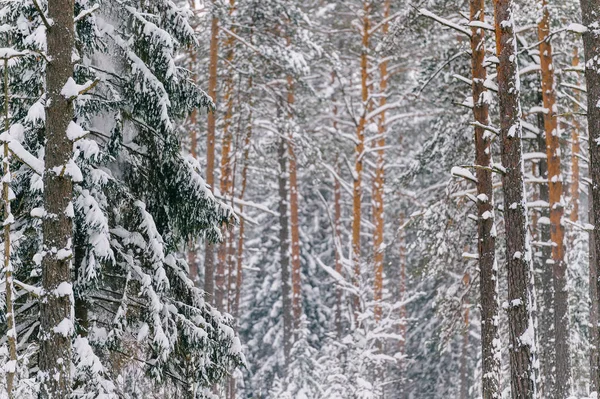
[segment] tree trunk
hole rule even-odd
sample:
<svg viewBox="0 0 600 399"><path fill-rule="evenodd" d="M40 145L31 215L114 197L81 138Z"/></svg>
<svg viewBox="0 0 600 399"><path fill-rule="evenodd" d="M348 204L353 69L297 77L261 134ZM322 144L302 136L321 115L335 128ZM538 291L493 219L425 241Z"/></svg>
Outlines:
<svg viewBox="0 0 600 399"><path fill-rule="evenodd" d="M596 0L580 0L581 6L583 23L587 28L583 35L585 62L585 71L587 94L587 112L590 160L589 168L590 178L592 182L590 186L593 219L594 223L593 239L590 243L590 249L593 245L593 250L596 255L600 253L600 209L600 153L599 149L600 137L600 109L597 105L600 100L600 65L598 61L600 57L600 38L597 34L595 25L600 18L600 3ZM599 266L597 257L594 264L596 281L592 283L596 285L595 301L598 305L598 296L600 294ZM596 357L595 380L597 391L600 377L599 357ZM596 343L596 348L600 348L600 335L598 331L598 324L592 326L595 332Z"/></svg>
<svg viewBox="0 0 600 399"><path fill-rule="evenodd" d="M217 98L216 90L217 86L217 75L219 20L214 13L211 22L211 35L209 53L209 69L208 94L216 104ZM206 183L214 190L215 141L216 110L208 113L207 130L207 162ZM214 246L207 241L205 255L205 271L204 290L209 302L215 304L214 291L214 271L215 262L214 255Z"/></svg>
<svg viewBox="0 0 600 399"><path fill-rule="evenodd" d="M50 60L46 68L46 76L47 102L46 109L44 190L43 195L44 208L47 215L42 222L44 255L42 261L42 285L44 293L40 303L40 333L39 366L41 379L40 398L68 398L71 393L71 338L73 331L73 310L71 280L71 264L73 221L66 210L72 206L72 179L64 173L64 168L71 158L73 144L67 137L66 130L74 115L72 99L66 98L61 92L65 84L73 74L72 54L74 46L74 0L48 0L48 16L54 23L47 32L47 53Z"/></svg>
<svg viewBox="0 0 600 399"><path fill-rule="evenodd" d="M341 186L338 178L334 176L334 234L335 256L335 269L339 276L343 276L341 249ZM342 315L342 294L343 294L341 286L338 284L336 287L336 301L335 320L337 336L341 340L343 332ZM338 159L339 155L336 155L336 165L338 176L340 171Z"/></svg>
<svg viewBox="0 0 600 399"><path fill-rule="evenodd" d="M551 260L551 243L550 229L548 223L539 223L539 240L541 244L541 255L539 259L540 275L540 288L539 297L541 298L539 323L540 351L540 369L541 379L540 394L547 396L552 395L556 379L555 356L554 304L554 281L552 265L547 262ZM546 152L546 141L543 133L544 121L544 114L538 114L538 127L541 133L537 136L537 147L540 153ZM549 189L548 184L539 184L539 199L549 203ZM548 172L546 159L540 159L538 165L538 175L542 178L546 177ZM541 211L541 216L549 220L549 209L545 206ZM539 98L540 104L543 99Z"/></svg>
<svg viewBox="0 0 600 399"><path fill-rule="evenodd" d="M189 276L196 286L198 284L198 264L197 260L195 242L193 239L188 244L189 246L187 255L189 268ZM190 125L190 130L189 134L190 138L190 155L195 158L197 157L197 140L198 136L197 127L197 110L195 107L191 112L189 121ZM196 67L196 51L193 47L190 51L190 70L194 71ZM192 73L192 79L196 84L197 78L196 73ZM192 0L190 5L193 7L193 0Z"/></svg>
<svg viewBox="0 0 600 399"><path fill-rule="evenodd" d="M6 373L6 386L8 398L12 399L14 394L14 381L17 369L17 334L13 304L14 287L13 274L13 267L11 261L11 236L10 232L13 218L11 211L10 184L11 180L10 161L10 154L8 146L8 141L5 141L3 147L4 152L2 162L3 175L2 194L4 213L4 263L6 319L7 327L7 338L9 357L9 363L4 365ZM8 59L4 59L4 109L5 113L4 117L5 133L9 132L10 126L9 105L10 107L9 94L9 82Z"/></svg>
<svg viewBox="0 0 600 399"><path fill-rule="evenodd" d="M502 164L505 170L502 180L504 199L504 214L506 234L506 254L508 274L508 301L509 345L511 376L511 393L513 399L522 399L536 397L534 346L535 348L535 328L532 315L534 303L530 290L532 277L531 252L529 245L527 213L523 176L521 109L520 104L520 86L517 63L516 38L514 31L514 21L512 16L514 5L512 0L495 0L495 24L497 55L499 59L498 72L498 86L500 113Z"/></svg>
<svg viewBox="0 0 600 399"><path fill-rule="evenodd" d="M570 220L576 223L579 219L579 202L580 196L579 192L580 174L579 162L580 148L579 134L581 127L578 119L576 115L579 111L579 105L574 101L572 108L573 115L571 119L573 124L571 134L571 176L570 193L571 201ZM578 48L575 46L572 62L572 66L576 69L579 65L579 59ZM577 101L579 99L579 90L574 95ZM579 85L580 82L579 75L577 80Z"/></svg>
<svg viewBox="0 0 600 399"><path fill-rule="evenodd" d="M373 235L374 253L374 269L375 273L374 284L374 299L375 303L374 316L376 322L380 320L382 315L381 303L383 296L383 278L384 256L384 202L385 166L385 155L386 113L382 112L379 119L378 128L378 137L374 144L377 149L377 157L374 182L373 183L373 207L374 231ZM388 75L387 71L388 63L386 59L379 64L380 80L380 97L379 106L384 107L387 101L387 95L386 95ZM390 0L385 0L383 17L385 21L389 17L390 9ZM382 27L384 37L388 32L389 24L386 21Z"/></svg>
<svg viewBox="0 0 600 399"><path fill-rule="evenodd" d="M278 180L279 186L279 208L280 230L279 236L280 244L280 255L282 286L282 306L283 328L283 346L286 366L289 363L289 357L292 344L293 322L292 304L290 284L289 234L288 225L288 206L287 177L287 161L285 143L285 139L280 139L278 154L280 168Z"/></svg>
<svg viewBox="0 0 600 399"><path fill-rule="evenodd" d="M478 234L478 250L480 274L480 292L482 336L482 399L492 399L499 398L499 384L500 374L498 336L497 326L495 321L498 316L498 277L495 254L495 227L491 149L492 135L481 126L489 126L489 102L486 97L489 93L484 85L487 75L487 71L483 65L485 57L485 37L483 29L473 27L471 35L473 91L473 106L474 119L480 125L475 127L476 171L477 182ZM484 0L470 0L470 15L471 21L484 21Z"/></svg>
<svg viewBox="0 0 600 399"><path fill-rule="evenodd" d="M295 152L294 133L293 129L290 129L288 136L289 141L288 145L289 165L290 202L291 254L292 276L291 274L292 284L292 296L294 323L294 328L299 330L302 313L301 271L300 243L299 230L299 205L298 194L297 171L297 161ZM293 119L294 91L294 87L292 77L288 75L287 79L288 85L288 91L287 95L289 111L288 116L291 120Z"/></svg>
<svg viewBox="0 0 600 399"><path fill-rule="evenodd" d="M469 305L468 300L466 297L462 306L464 308L463 319L464 324L463 329L463 337L461 359L460 382L460 399L468 399L468 393L469 389L468 382L468 357L469 335ZM463 282L467 287L470 282L470 275L466 272L463 278Z"/></svg>
<svg viewBox="0 0 600 399"><path fill-rule="evenodd" d="M550 40L550 16L546 0L541 0L542 16L538 24L538 33L542 83L542 89L543 107L548 110L544 115L544 125L548 171L550 222L550 233L552 245L552 265L554 281L554 315L556 384L553 394L556 399L564 399L569 395L570 389L569 323L568 312L568 293L566 285L566 264L564 260L564 229L562 225L562 217L565 210L561 200L563 190L562 181L559 137L552 51L552 46Z"/></svg>
<svg viewBox="0 0 600 399"><path fill-rule="evenodd" d="M353 184L353 205L352 228L352 261L354 268L353 282L358 289L360 285L361 265L361 245L360 241L361 235L361 220L363 157L364 147L366 119L369 108L368 56L368 51L370 39L370 17L371 5L370 1L363 1L363 8L364 13L363 22L361 62L361 96L363 108L357 128L356 135L356 157ZM358 325L358 315L361 310L361 304L359 295L355 295L353 302L355 325Z"/></svg>
<svg viewBox="0 0 600 399"><path fill-rule="evenodd" d="M589 325L591 326L589 339L590 345L590 393L598 391L599 354L598 351L598 329L593 327L598 325L598 289L596 282L598 278L596 250L594 244L594 231L590 231L589 236L589 282L590 308ZM589 224L595 225L592 201L588 199L588 204Z"/></svg>

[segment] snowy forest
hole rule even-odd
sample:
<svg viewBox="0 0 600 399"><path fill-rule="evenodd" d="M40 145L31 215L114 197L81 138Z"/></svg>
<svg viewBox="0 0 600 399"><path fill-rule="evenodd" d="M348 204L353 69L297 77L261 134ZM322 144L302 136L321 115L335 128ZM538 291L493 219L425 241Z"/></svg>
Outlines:
<svg viewBox="0 0 600 399"><path fill-rule="evenodd" d="M0 214L0 399L244 399L598 399L600 395L600 221L600 157L600 0L0 0Z"/></svg>

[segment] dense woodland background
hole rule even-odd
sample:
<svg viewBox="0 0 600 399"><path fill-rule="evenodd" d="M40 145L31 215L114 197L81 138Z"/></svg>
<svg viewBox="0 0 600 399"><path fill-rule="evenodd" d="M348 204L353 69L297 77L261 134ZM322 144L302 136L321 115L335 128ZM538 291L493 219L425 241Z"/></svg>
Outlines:
<svg viewBox="0 0 600 399"><path fill-rule="evenodd" d="M600 161L593 143L600 135L600 32L600 5L597 0L380 0L195 0L6 0L0 3L0 50L4 210L0 326L1 397L16 398L312 398L409 399L436 398L597 398L598 262L589 247L600 226L594 226L590 182L596 189L600 210Z"/></svg>

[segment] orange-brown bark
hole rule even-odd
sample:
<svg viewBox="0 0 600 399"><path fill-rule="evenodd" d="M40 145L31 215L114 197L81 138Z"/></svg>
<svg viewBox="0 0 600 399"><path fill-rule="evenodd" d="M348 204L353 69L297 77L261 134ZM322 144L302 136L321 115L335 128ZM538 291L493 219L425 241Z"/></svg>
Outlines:
<svg viewBox="0 0 600 399"><path fill-rule="evenodd" d="M208 94L216 104L217 71L218 57L218 48L219 42L218 38L219 28L219 19L214 15L211 21L211 35L209 53L209 69ZM208 113L207 124L207 158L206 183L214 190L215 143L215 138L216 118L215 111ZM205 271L204 290L209 302L214 303L214 249L213 245L207 243L205 255Z"/></svg>
<svg viewBox="0 0 600 399"><path fill-rule="evenodd" d="M374 249L374 267L375 271L374 286L374 297L375 305L374 314L376 322L381 319L382 312L381 303L383 295L384 237L384 213L385 153L386 113L382 111L378 123L378 137L375 143L377 150L377 157L375 175L373 186L373 216L375 228L373 241ZM380 97L379 106L382 107L386 105L387 99L386 93L388 81L387 70L388 62L385 60L379 64L380 80ZM388 19L390 11L390 0L386 0L384 4L384 13L383 18ZM387 22L382 26L383 36L387 35L389 26Z"/></svg>
<svg viewBox="0 0 600 399"><path fill-rule="evenodd" d="M363 159L365 143L365 129L367 121L367 115L369 108L369 90L368 53L370 41L370 29L371 23L370 19L371 5L370 1L364 1L363 6L364 14L362 24L363 31L362 36L361 67L361 96L363 108L356 131L356 138L357 143L355 148L356 154L353 188L353 205L352 228L352 259L354 270L354 274L353 279L354 285L358 288L360 284L361 238L361 223L362 187ZM356 294L353 301L355 324L358 323L356 319L361 309L360 297Z"/></svg>
<svg viewBox="0 0 600 399"><path fill-rule="evenodd" d="M555 359L556 375L555 394L558 399L568 396L570 383L568 299L568 292L566 286L566 265L564 261L564 229L562 225L562 220L564 209L561 198L563 192L561 170L560 148L558 126L556 97L552 51L552 46L550 40L550 16L546 0L541 0L542 16L538 24L538 33L542 82L542 90L543 104L546 111L544 119L548 173L550 220L550 232L552 244L552 266L554 278L554 319L555 341Z"/></svg>
<svg viewBox="0 0 600 399"><path fill-rule="evenodd" d="M291 273L292 283L292 302L294 321L294 328L299 329L302 312L301 279L300 237L299 236L299 205L298 194L297 171L297 163L295 151L295 146L293 134L293 130L290 130L288 138L289 172L290 216L291 250L291 265L292 269ZM295 100L294 95L294 87L292 76L287 76L288 88L287 98L289 109L289 119L293 118L292 108Z"/></svg>

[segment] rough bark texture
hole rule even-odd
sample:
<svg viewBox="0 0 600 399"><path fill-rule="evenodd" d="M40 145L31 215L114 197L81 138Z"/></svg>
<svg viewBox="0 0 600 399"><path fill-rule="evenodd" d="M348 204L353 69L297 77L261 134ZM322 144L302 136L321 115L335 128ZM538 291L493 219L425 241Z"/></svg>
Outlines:
<svg viewBox="0 0 600 399"><path fill-rule="evenodd" d="M477 180L478 236L478 250L480 274L480 283L482 366L482 399L494 399L499 397L499 379L500 367L497 353L500 349L497 344L498 334L496 322L498 315L498 297L497 288L498 278L495 255L495 222L494 211L491 148L492 135L481 126L489 126L489 101L487 101L487 89L483 86L487 76L486 70L483 65L485 57L485 37L483 29L473 27L471 39L472 61L472 74L473 109L474 119L479 125L475 127L476 173ZM484 21L484 0L470 0L470 15L471 21Z"/></svg>
<svg viewBox="0 0 600 399"><path fill-rule="evenodd" d="M550 228L547 223L540 223L538 228L539 234L540 248L538 260L538 265L541 272L539 280L540 315L539 320L539 350L541 383L540 388L540 394L549 396L553 392L556 379L555 356L554 303L554 279L551 261L551 243ZM546 149L546 141L543 133L544 121L544 114L538 114L538 126L541 133L537 138L537 149L543 153ZM547 184L539 184L539 200L549 202L549 188ZM547 162L545 159L540 159L538 165L538 175L543 178L548 174ZM546 206L540 209L540 217L549 218L549 210Z"/></svg>
<svg viewBox="0 0 600 399"><path fill-rule="evenodd" d="M290 213L291 245L292 285L292 298L294 322L294 328L299 330L302 313L301 269L300 245L299 228L299 204L298 193L297 170L297 162L295 152L295 147L294 132L291 128L288 135L289 175ZM288 117L293 120L294 89L292 76L287 76L288 90L287 96L289 111Z"/></svg>
<svg viewBox="0 0 600 399"><path fill-rule="evenodd" d="M378 137L374 144L377 149L377 156L375 174L373 185L373 220L375 228L373 233L374 269L375 273L374 284L374 297L375 303L374 316L376 321L380 321L382 314L381 302L383 297L383 278L384 256L384 195L385 173L385 145L386 123L386 113L382 111L378 123ZM387 73L388 62L385 60L379 64L380 80L380 94L379 106L382 107L386 105L387 99L386 93L387 89L388 71ZM389 17L390 9L390 0L386 0L384 4L384 11L383 16L384 20ZM382 35L387 35L389 26L387 22L382 26Z"/></svg>
<svg viewBox="0 0 600 399"><path fill-rule="evenodd" d="M283 327L283 345L286 366L289 362L289 357L292 345L293 323L292 305L290 281L289 237L288 214L288 199L287 180L286 176L287 172L287 161L285 144L282 138L279 143L278 154L280 168L278 181L279 185L279 208L280 230L279 234L280 246L280 257L282 286L282 305Z"/></svg>
<svg viewBox="0 0 600 399"><path fill-rule="evenodd" d="M219 21L217 17L213 16L211 22L211 35L209 53L209 68L208 95L216 102L218 47ZM207 161L206 182L212 188L214 188L215 143L215 136L216 118L215 111L208 113L207 122ZM205 254L205 272L204 289L208 303L214 303L214 262L214 246L207 242Z"/></svg>
<svg viewBox="0 0 600 399"><path fill-rule="evenodd" d="M369 107L368 103L369 97L368 74L368 52L370 39L370 17L371 5L369 1L363 1L363 10L364 14L362 24L363 31L362 36L361 69L361 95L363 106L363 110L357 128L356 135L357 143L355 148L356 154L353 187L353 205L352 228L352 260L354 268L354 285L359 288L360 282L360 277L361 245L360 241L361 235L361 224L362 186L363 158L365 134L366 118ZM361 309L360 297L355 294L353 302L355 321Z"/></svg>
<svg viewBox="0 0 600 399"><path fill-rule="evenodd" d="M73 107L72 100L65 98L61 93L62 88L73 74L72 53L74 45L74 0L48 0L48 16L54 22L47 34L47 53L50 60L46 68L46 87L47 91L45 163L43 203L47 216L43 220L43 249L45 253L42 262L42 286L45 293L40 301L40 337L39 362L41 386L39 397L44 398L68 398L71 393L71 335L73 331L72 316L73 310L72 295L60 295L56 290L60 284L71 285L71 257L57 254L72 251L72 240L73 222L66 212L72 199L72 182L70 176L64 175L64 168L72 155L72 142L67 138L66 130L73 117Z"/></svg>
<svg viewBox="0 0 600 399"><path fill-rule="evenodd" d="M590 304L590 310L589 323L592 327L598 325L598 288L596 284L598 274L596 269L597 261L596 250L594 244L594 231L590 231L589 236L589 282ZM594 328L590 328L590 335L589 339L591 344L590 347L590 392L597 392L598 388L598 372L599 368L598 359L598 329ZM594 224L594 215L592 202L588 200L589 223Z"/></svg>
<svg viewBox="0 0 600 399"><path fill-rule="evenodd" d="M507 170L503 175L502 182L504 197L504 212L506 235L506 249L508 289L509 351L511 375L511 393L513 399L535 398L536 394L534 363L535 330L532 316L533 300L530 291L532 273L531 268L531 252L529 246L527 232L527 213L523 177L521 109L519 97L520 93L520 85L516 60L516 40L514 29L513 9L514 5L512 0L495 0L495 26L497 53L499 59L498 72L498 87L500 114L502 166Z"/></svg>
<svg viewBox="0 0 600 399"><path fill-rule="evenodd" d="M13 274L13 268L11 262L11 237L10 233L12 222L10 191L11 174L10 167L10 154L7 142L4 142L3 149L2 171L3 175L2 195L4 212L4 266L6 311L7 335L8 351L10 363L5 365L6 377L6 390L9 399L14 398L14 380L17 369L17 334L13 304L14 285ZM5 132L9 132L10 124L9 107L10 103L9 98L8 59L4 59L4 64L4 128Z"/></svg>
<svg viewBox="0 0 600 399"><path fill-rule="evenodd" d="M592 213L594 222L593 239L590 244L596 255L600 252L600 208L600 112L599 106L600 98L600 36L598 30L595 26L600 18L600 2L596 0L581 0L582 20L587 29L583 36L585 63L585 73L587 93L587 113L590 157L589 171L591 180L591 190ZM598 299L600 280L598 280L598 262L596 258L594 263L596 280L596 294L595 299L598 304ZM597 390L600 376L599 358L597 356L595 371L596 375L595 382ZM596 348L600 345L600 335L598 331L598 323L591 328L595 330Z"/></svg>
<svg viewBox="0 0 600 399"><path fill-rule="evenodd" d="M579 121L576 115L580 110L577 103L573 102L572 110L573 114L571 120L573 125L571 132L571 176L570 193L571 201L570 220L576 223L579 219L579 202L580 198L579 187L580 179L579 156L581 151L579 135L581 128ZM572 62L572 66L576 69L579 65L579 59L578 48L575 46ZM575 100L579 101L579 90L574 93ZM577 83L578 87L581 83L578 75Z"/></svg>
<svg viewBox="0 0 600 399"><path fill-rule="evenodd" d="M563 399L567 397L570 391L569 321L568 312L568 293L566 285L566 264L564 260L564 228L562 224L562 219L564 208L561 198L563 191L556 97L552 51L552 46L550 40L550 16L546 0L541 0L542 16L538 24L538 32L542 85L543 107L548 110L544 115L544 125L548 171L550 222L550 231L552 246L552 262L554 289L554 314L556 383L552 394L558 399Z"/></svg>

